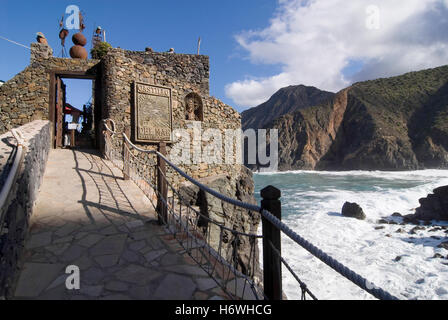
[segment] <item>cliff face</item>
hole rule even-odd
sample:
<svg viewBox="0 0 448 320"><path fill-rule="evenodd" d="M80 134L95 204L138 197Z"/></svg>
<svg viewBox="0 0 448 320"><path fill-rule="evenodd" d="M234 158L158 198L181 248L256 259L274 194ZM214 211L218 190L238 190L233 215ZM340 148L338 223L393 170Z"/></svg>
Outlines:
<svg viewBox="0 0 448 320"><path fill-rule="evenodd" d="M261 218L259 213L248 211L227 203L209 194L202 191L196 186L189 182L185 182L181 185L180 192L183 200L188 204L196 208L202 215L207 217L221 225L239 232L250 234L258 234L258 230ZM207 223L199 219L199 225L204 226L207 224L210 232L208 239L209 244L216 250L221 252L221 254L228 262L233 264L238 270L247 275L252 276L257 280L260 278L258 243L252 243L250 238L246 236L237 237L226 230L223 231L221 245L221 229L214 223ZM251 171L242 165L240 170L236 169L232 172L200 179L200 182L212 189L231 198L240 200L247 203L256 204L254 193L254 184Z"/></svg>
<svg viewBox="0 0 448 320"><path fill-rule="evenodd" d="M244 130L250 128L256 129L261 128L266 128L266 125L273 121L275 119L286 114L291 113L304 108L320 104L330 99L334 96L334 93L323 91L316 88L300 85L298 86L291 86L281 89L277 92L266 102L258 106L245 111L241 114L242 118L242 126Z"/></svg>
<svg viewBox="0 0 448 320"><path fill-rule="evenodd" d="M298 168L305 169L315 169L319 163L321 158L327 153L334 142L343 117L344 112L347 105L347 91L342 91L328 102L319 106L310 107L284 116L276 120L268 126L279 130L279 156L280 160L279 165L279 170L290 170Z"/></svg>
<svg viewBox="0 0 448 320"><path fill-rule="evenodd" d="M340 92L329 102L290 113L276 119L266 127L279 129L279 170L311 169L326 170L409 170L427 168L448 168L448 65L438 68L409 73L401 76L358 83Z"/></svg>

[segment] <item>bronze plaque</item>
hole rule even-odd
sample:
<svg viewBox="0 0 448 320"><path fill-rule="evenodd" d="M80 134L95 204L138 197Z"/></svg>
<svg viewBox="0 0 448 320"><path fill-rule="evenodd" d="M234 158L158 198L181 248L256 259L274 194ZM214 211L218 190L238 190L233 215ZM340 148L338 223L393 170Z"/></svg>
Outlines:
<svg viewBox="0 0 448 320"><path fill-rule="evenodd" d="M134 100L134 137L136 142L171 142L172 130L172 114L171 93L171 89L164 87L135 82L134 87L135 93Z"/></svg>

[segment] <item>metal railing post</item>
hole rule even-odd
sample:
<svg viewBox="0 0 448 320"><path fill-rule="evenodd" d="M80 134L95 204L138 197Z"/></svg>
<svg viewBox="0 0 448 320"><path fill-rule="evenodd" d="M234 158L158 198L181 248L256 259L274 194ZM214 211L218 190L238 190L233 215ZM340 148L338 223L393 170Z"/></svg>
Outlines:
<svg viewBox="0 0 448 320"><path fill-rule="evenodd" d="M157 204L158 220L159 224L164 224L168 222L167 219L168 216L166 202L167 204L167 194L168 192L167 183L165 179L166 175L166 165L164 161L158 155L157 160L157 169L158 167L157 174ZM165 156L166 154L166 143L160 142L158 148L158 152Z"/></svg>
<svg viewBox="0 0 448 320"><path fill-rule="evenodd" d="M282 279L281 260L280 258L271 247L271 242L273 247L281 253L281 243L280 230L271 223L266 218L262 217L263 249L263 263L264 289L265 295L268 300L282 300ZM280 200L281 194L280 190L272 186L268 186L260 192L262 198L261 205L262 208L268 211L280 220L281 220L281 204Z"/></svg>
<svg viewBox="0 0 448 320"><path fill-rule="evenodd" d="M123 141L123 172L124 180L129 180L130 178L130 172L129 161L130 161L128 152L129 152L127 147L126 149L126 142L124 138Z"/></svg>

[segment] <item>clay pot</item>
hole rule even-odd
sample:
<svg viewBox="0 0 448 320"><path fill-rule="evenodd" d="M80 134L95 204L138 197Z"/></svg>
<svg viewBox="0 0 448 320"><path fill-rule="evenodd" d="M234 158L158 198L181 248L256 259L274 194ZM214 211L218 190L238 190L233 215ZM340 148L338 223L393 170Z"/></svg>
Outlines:
<svg viewBox="0 0 448 320"><path fill-rule="evenodd" d="M83 46L79 45L74 45L70 50L70 56L74 59L83 59L87 60L88 56L88 52L87 51Z"/></svg>
<svg viewBox="0 0 448 320"><path fill-rule="evenodd" d="M75 45L85 46L87 44L87 40L85 36L81 33L80 32L73 35L72 40Z"/></svg>

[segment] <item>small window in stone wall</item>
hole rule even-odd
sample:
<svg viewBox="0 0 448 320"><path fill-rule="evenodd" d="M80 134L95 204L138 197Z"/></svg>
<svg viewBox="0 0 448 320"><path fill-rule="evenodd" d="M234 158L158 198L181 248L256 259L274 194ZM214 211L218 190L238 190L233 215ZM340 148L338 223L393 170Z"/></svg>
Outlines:
<svg viewBox="0 0 448 320"><path fill-rule="evenodd" d="M186 112L186 120L199 121L203 121L203 105L201 97L197 94L195 93L191 93L186 96L185 100Z"/></svg>

